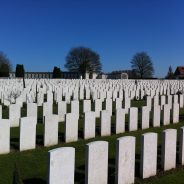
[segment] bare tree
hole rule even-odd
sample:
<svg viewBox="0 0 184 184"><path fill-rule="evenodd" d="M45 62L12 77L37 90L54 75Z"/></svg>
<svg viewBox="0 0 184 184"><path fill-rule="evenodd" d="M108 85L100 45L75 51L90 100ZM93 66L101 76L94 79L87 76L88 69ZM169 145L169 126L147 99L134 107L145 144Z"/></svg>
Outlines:
<svg viewBox="0 0 184 184"><path fill-rule="evenodd" d="M0 51L0 77L9 77L9 72L12 71L12 66L10 61L4 53Z"/></svg>
<svg viewBox="0 0 184 184"><path fill-rule="evenodd" d="M102 68L101 62L100 61L100 57L97 53L93 51L89 48L81 47L75 47L77 48L72 48L69 52L66 58L66 62L65 67L66 68L71 72L78 72L83 74L87 72L100 72Z"/></svg>
<svg viewBox="0 0 184 184"><path fill-rule="evenodd" d="M133 57L132 61L131 62L132 66L131 66L133 71L134 70L136 73L137 77L142 78L140 79L145 78L150 78L152 77L154 73L154 69L152 61L148 54L145 52L139 52L141 53L136 53Z"/></svg>

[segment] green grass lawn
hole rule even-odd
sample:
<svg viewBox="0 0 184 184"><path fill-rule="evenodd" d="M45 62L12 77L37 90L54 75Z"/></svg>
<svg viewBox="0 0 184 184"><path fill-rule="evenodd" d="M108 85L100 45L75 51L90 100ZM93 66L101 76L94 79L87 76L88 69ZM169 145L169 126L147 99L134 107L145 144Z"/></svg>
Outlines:
<svg viewBox="0 0 184 184"><path fill-rule="evenodd" d="M60 123L59 130L59 145L47 148L43 147L43 135L42 112L42 107L39 107L38 114L38 118L39 122L37 126L37 148L33 150L21 152L18 151L19 133L19 128L11 128L11 153L4 155L0 155L0 184L12 184L14 165L16 162L20 170L20 172L25 184L46 184L47 169L47 165L48 151L55 148L60 147L70 146L75 147L76 151L75 178L76 184L83 184L85 176L85 167L84 163L85 159L85 145L90 142L100 140L109 141L109 179L109 184L114 183L115 177L115 152L116 142L117 138L128 135L136 137L136 183L148 183L152 184L167 183L184 183L184 168L177 164L177 169L167 172L163 172L160 168L161 144L161 134L164 129L173 128L178 129L184 125L184 121L182 121L182 116L184 112L183 108L180 113L181 117L181 122L177 124L173 124L166 126L162 126L159 128L152 128L145 130L140 130L133 132L127 132L122 134L114 135L114 113L113 111L112 124L112 135L107 137L100 137L98 131L99 133L99 119L97 119L97 133L96 138L88 140L83 140L82 136L83 128L83 116L80 117L79 126L79 141L72 143L64 143L64 126L62 122ZM140 143L141 135L147 132L154 132L158 133L158 175L154 177L144 180L140 179L139 174L140 148ZM145 101L136 102L131 103L134 106L140 107L140 105L145 105ZM4 107L3 112L3 117L8 118L7 108ZM22 116L26 116L26 105L22 110ZM54 104L54 113L57 113L57 108ZM70 106L68 106L68 113L70 110ZM82 111L80 108L80 112ZM126 122L127 124L127 117Z"/></svg>

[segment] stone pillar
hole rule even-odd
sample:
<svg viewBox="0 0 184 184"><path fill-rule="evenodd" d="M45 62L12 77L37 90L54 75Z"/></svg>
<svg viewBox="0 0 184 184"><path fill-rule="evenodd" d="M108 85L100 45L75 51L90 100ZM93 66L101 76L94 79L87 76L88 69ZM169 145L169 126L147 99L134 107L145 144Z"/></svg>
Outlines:
<svg viewBox="0 0 184 184"><path fill-rule="evenodd" d="M85 75L85 79L89 79L89 73L86 72Z"/></svg>

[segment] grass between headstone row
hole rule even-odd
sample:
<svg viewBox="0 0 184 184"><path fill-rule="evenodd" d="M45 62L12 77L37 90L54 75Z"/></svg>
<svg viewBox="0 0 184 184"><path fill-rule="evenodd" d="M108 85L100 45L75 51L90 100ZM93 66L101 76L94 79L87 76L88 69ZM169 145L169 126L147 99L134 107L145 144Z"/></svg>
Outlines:
<svg viewBox="0 0 184 184"><path fill-rule="evenodd" d="M75 179L77 184L81 184L84 183L85 172L85 168L84 164L85 160L85 145L90 142L100 140L109 141L109 183L114 183L115 173L115 153L116 141L118 137L127 136L127 135L136 137L136 183L161 183L161 181L168 183L181 183L181 179L184 175L183 168L177 169L177 173L175 170L163 173L159 168L158 176L145 180L139 179L139 172L140 150L140 143L141 135L146 132L154 132L159 133L158 140L158 166L160 169L161 139L161 134L164 129L171 128L179 129L180 127L184 126L184 121L177 124L173 124L166 126L158 128L151 128L144 131L140 130L133 132L129 132L121 134L109 136L110 137L98 137L94 139L86 140L81 139L77 142L73 143L61 143L56 146L51 147L47 148L43 147L37 147L37 149L23 152L16 151L6 155L0 155L0 184L8 184L12 183L14 164L15 162L19 166L21 175L24 180L24 184L37 183L42 184L46 183L47 167L47 161L48 151L55 148L68 146L75 147L76 151L76 162Z"/></svg>
<svg viewBox="0 0 184 184"><path fill-rule="evenodd" d="M138 131L134 132L128 132L121 134L116 135L112 134L112 136L106 137L100 137L98 133L99 131L99 127L100 119L97 119L97 138L88 140L83 140L82 136L83 128L83 116L80 116L79 125L79 141L74 143L67 144L63 142L64 134L64 126L62 122L60 123L59 130L59 143L57 146L46 148L43 147L43 134L42 113L42 107L39 107L38 112L38 117L39 119L37 127L37 149L23 152L18 152L19 138L19 128L11 128L11 153L6 155L0 155L0 184L8 184L12 183L14 166L15 162L19 166L21 174L25 184L35 184L37 183L42 184L46 183L47 167L47 161L48 151L54 148L58 147L71 146L76 148L76 168L75 179L76 183L80 184L84 183L85 171L84 161L85 155L85 144L93 141L100 140L104 140L109 142L109 183L114 183L115 177L115 153L116 139L119 137L129 135L136 136L136 183L183 183L181 178L184 177L183 168L181 167L178 169L167 172L163 172L159 169L158 175L147 180L143 180L139 178L139 172L140 150L140 138L143 133L148 132L155 132L159 133L158 167L160 163L161 145L160 147L161 139L161 132L165 129L170 128L174 128L178 129L182 126L184 126L184 123L181 122L177 124L173 125L166 126L158 128L151 128L143 131L139 129ZM132 106L136 107L140 107L145 105L145 101L132 101ZM114 127L115 113L113 113L112 120L112 133ZM26 105L22 109L22 116L26 116ZM180 109L180 119L183 119L184 109ZM3 111L5 117L8 117L7 109L6 107ZM57 107L54 103L54 112L57 113ZM80 112L82 112L82 102L80 102ZM113 103L113 112L115 112L115 103ZM68 112L70 112L70 105L68 105ZM126 125L128 121L126 116ZM91 108L94 109L94 107Z"/></svg>

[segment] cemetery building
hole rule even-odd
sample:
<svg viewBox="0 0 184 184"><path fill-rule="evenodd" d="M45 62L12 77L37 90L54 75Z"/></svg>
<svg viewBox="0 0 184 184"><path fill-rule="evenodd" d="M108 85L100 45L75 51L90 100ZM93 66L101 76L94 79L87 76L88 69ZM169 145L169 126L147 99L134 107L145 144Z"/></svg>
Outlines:
<svg viewBox="0 0 184 184"><path fill-rule="evenodd" d="M100 79L128 79L128 74L124 72L119 72L113 73L114 72L110 73L106 73L108 74L103 73L99 74L97 78Z"/></svg>
<svg viewBox="0 0 184 184"><path fill-rule="evenodd" d="M61 72L61 78L64 79L78 79L83 78L88 79L90 78L95 79L97 75L98 74L92 73L93 74L85 73L83 76L81 73L77 72ZM53 77L53 73L51 72L25 72L25 78L30 79L43 79L41 78L52 79ZM14 78L16 77L16 73L14 72L10 72L9 76L10 78Z"/></svg>
<svg viewBox="0 0 184 184"><path fill-rule="evenodd" d="M103 73L99 74L95 73L88 73L82 74L78 72L61 72L61 79L128 79L128 75L129 74L120 72L114 73L109 73L105 74ZM43 78L48 79L52 79L53 77L53 73L51 72L25 72L25 78L28 79L41 79ZM9 74L9 78L16 78L16 73L14 72L10 72Z"/></svg>
<svg viewBox="0 0 184 184"><path fill-rule="evenodd" d="M174 75L176 78L177 79L184 79L184 66L178 66L175 71Z"/></svg>

